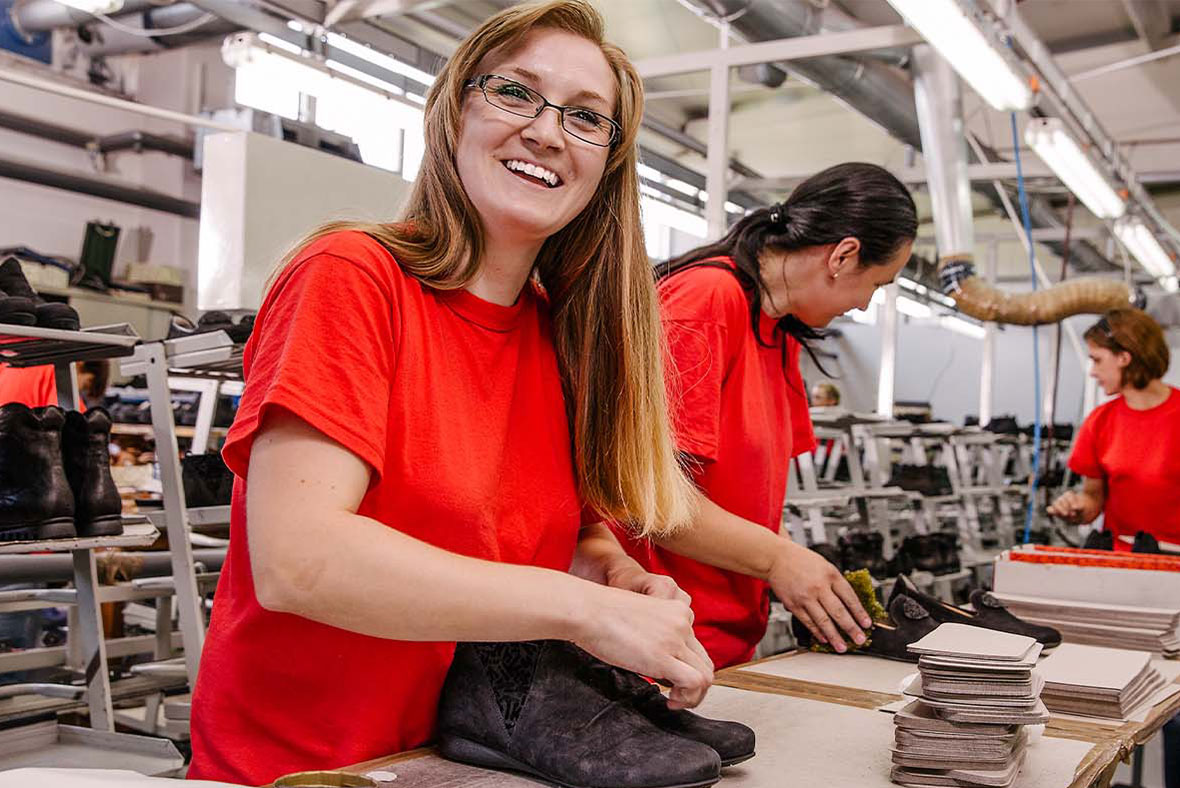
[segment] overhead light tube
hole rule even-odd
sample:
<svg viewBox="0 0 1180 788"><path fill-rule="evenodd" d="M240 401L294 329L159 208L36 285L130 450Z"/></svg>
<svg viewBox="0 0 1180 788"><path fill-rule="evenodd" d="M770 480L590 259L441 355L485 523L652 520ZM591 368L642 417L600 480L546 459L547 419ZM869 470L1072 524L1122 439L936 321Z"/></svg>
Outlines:
<svg viewBox="0 0 1180 788"><path fill-rule="evenodd" d="M120 11L124 4L124 0L58 0L59 3L82 12L94 15L99 14L111 14Z"/></svg>
<svg viewBox="0 0 1180 788"><path fill-rule="evenodd" d="M1010 54L1002 51L969 15L959 0L888 0L894 9L930 44L981 97L999 111L1025 110L1032 105L1033 93L1028 80L1017 68Z"/></svg>
<svg viewBox="0 0 1180 788"><path fill-rule="evenodd" d="M1136 217L1125 217L1114 224L1114 232L1127 249L1150 275L1161 281L1164 287L1171 292L1176 292L1176 268L1173 260L1143 221Z"/></svg>
<svg viewBox="0 0 1180 788"><path fill-rule="evenodd" d="M1088 155L1067 131L1059 118L1033 119L1025 130L1025 141L1066 186L1077 196L1096 217L1104 219L1117 219L1126 212L1126 203Z"/></svg>

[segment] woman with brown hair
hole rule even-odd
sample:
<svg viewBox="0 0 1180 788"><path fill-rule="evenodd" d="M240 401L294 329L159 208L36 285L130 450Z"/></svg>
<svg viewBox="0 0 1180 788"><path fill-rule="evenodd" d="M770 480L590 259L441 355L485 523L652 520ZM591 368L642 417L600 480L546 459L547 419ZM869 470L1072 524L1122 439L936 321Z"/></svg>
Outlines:
<svg viewBox="0 0 1180 788"><path fill-rule="evenodd" d="M1106 395L1116 398L1092 410L1082 425L1069 460L1070 469L1084 478L1082 491L1067 491L1054 502L1048 511L1073 523L1090 523L1103 513L1105 530L1112 534L1114 550L1130 551L1137 532L1150 533L1165 549L1180 551L1180 392L1160 380L1169 368L1170 354L1162 329L1148 314L1134 308L1112 309L1084 333L1091 362L1090 376L1096 379Z"/></svg>
<svg viewBox="0 0 1180 788"><path fill-rule="evenodd" d="M641 79L620 50L604 42L601 16L584 0L567 0L505 9L462 43L436 78L425 105L426 158L399 224L337 223L315 233L286 259L270 284L244 355L246 389L222 454L236 475L229 548L193 701L191 777L258 784L295 770L332 768L415 747L432 738L439 693L457 641L567 640L616 665L671 682L673 706L694 706L712 680L712 664L693 635L687 599L670 581L637 572L601 519L633 523L644 533L668 533L691 519L697 495L678 465L667 420L655 292L640 229L635 145L643 106Z"/></svg>

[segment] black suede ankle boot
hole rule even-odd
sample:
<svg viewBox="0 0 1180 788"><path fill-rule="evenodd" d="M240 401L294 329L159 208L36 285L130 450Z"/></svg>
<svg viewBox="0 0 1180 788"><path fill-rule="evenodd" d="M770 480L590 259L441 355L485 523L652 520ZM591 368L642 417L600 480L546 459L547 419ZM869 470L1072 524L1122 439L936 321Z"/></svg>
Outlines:
<svg viewBox="0 0 1180 788"><path fill-rule="evenodd" d="M18 259L10 256L0 266L0 291L8 296L27 299L32 303L35 322L38 327L68 330L79 330L80 325L78 313L67 304L44 301L32 288L24 275Z"/></svg>
<svg viewBox="0 0 1180 788"><path fill-rule="evenodd" d="M708 719L687 710L670 709L666 698L658 686L631 672L608 664L570 643L564 643L559 646L570 650L581 667L580 674L582 678L612 700L625 701L661 730L707 745L718 753L723 768L751 759L755 754L755 732L747 726L737 722Z"/></svg>
<svg viewBox="0 0 1180 788"><path fill-rule="evenodd" d="M15 541L68 538L76 535L74 524L74 498L63 469L61 446L64 412L55 406L33 409L19 403L10 403L0 407L0 541Z"/></svg>
<svg viewBox="0 0 1180 788"><path fill-rule="evenodd" d="M704 788L720 778L720 757L711 747L660 730L626 702L609 698L582 678L584 668L574 651L555 641L532 641L521 643L459 644L441 694L438 716L438 750L445 758L487 768L518 772L569 788Z"/></svg>
<svg viewBox="0 0 1180 788"><path fill-rule="evenodd" d="M111 420L105 408L95 408L84 415L76 411L66 412L62 440L62 454L66 476L74 496L76 529L79 536L106 536L122 534L121 499L111 474L109 449Z"/></svg>

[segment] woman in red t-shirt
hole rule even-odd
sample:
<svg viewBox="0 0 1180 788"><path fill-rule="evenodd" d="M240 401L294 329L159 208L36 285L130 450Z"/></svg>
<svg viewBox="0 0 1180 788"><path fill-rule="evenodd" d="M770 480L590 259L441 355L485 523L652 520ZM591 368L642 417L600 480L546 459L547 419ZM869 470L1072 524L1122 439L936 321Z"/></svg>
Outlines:
<svg viewBox="0 0 1180 788"><path fill-rule="evenodd" d="M870 620L842 575L818 554L779 535L790 457L816 447L798 363L800 346L821 335L816 330L854 307L866 309L875 289L892 281L909 258L917 226L915 204L904 186L883 168L854 162L829 168L801 183L784 203L746 215L720 241L694 250L659 267L662 321L668 337L670 399L677 446L687 457L706 499L692 529L655 539L656 546L624 538L628 551L649 571L670 575L692 598L697 635L718 667L749 660L767 628L769 587L816 636L840 651L847 649L839 630L860 644Z"/></svg>
<svg viewBox="0 0 1180 788"><path fill-rule="evenodd" d="M642 113L642 80L620 50L603 42L601 17L586 1L568 0L505 10L484 23L452 55L431 88L425 107L426 154L401 224L338 224L317 233L287 259L272 279L244 354L245 391L222 455L237 477L231 510L231 539L193 698L191 777L258 784L292 771L338 767L422 745L433 735L438 698L456 641L569 640L613 664L671 682L674 707L698 703L712 678L712 665L692 631L688 600L671 582L638 569L600 520L613 517L657 534L689 520L698 495L679 467L667 419L657 300L639 224L636 140Z"/></svg>
<svg viewBox="0 0 1180 788"><path fill-rule="evenodd" d="M1150 316L1140 310L1126 308L1109 311L1084 334L1092 364L1090 374L1112 400L1092 410L1079 431L1069 462L1070 468L1084 478L1082 491L1067 491L1055 501L1048 511L1073 523L1089 523L1104 513L1104 528L1112 534L1115 550L1130 551L1135 535L1142 530L1154 536L1164 549L1180 551L1180 392L1160 380L1169 367L1170 353L1161 328Z"/></svg>

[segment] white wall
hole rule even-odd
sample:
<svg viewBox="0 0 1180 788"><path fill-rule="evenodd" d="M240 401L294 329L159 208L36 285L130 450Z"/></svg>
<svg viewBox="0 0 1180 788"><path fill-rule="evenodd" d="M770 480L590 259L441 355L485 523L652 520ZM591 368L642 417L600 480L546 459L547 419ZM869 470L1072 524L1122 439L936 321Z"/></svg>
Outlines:
<svg viewBox="0 0 1180 788"><path fill-rule="evenodd" d="M23 245L44 253L78 259L87 221L115 222L123 231L116 257L116 273L136 256L133 244L126 241L135 227L149 227L154 235L150 262L178 267L186 272L185 307L191 311L196 301L197 220L54 188L0 178L0 246ZM124 77L125 90L143 103L191 114L203 108L228 105L233 74L221 63L216 44L175 51L114 59L111 64ZM99 172L86 151L0 128L0 156L85 176L106 178L192 201L200 201L200 178L187 160L157 152L113 154L107 157L107 171ZM191 138L191 131L180 125L0 81L0 105L9 111L100 135L137 130Z"/></svg>
<svg viewBox="0 0 1180 788"><path fill-rule="evenodd" d="M983 341L902 315L899 327L895 400L930 401L935 418L962 424L966 415L978 415ZM878 326L842 321L835 324L843 335L818 344L816 348L838 354L835 360L820 358L826 368L836 376L833 381L841 390L843 406L860 411L875 411L882 336ZM1021 423L1032 423L1034 413L1032 328L1007 325L997 335L993 415L1015 414ZM1067 338L1063 336L1056 422L1080 423L1085 371ZM1042 379L1046 388L1052 372L1053 327L1039 328ZM803 371L809 386L824 378L804 356ZM1078 326L1079 334L1094 321L1091 316L1070 319Z"/></svg>

